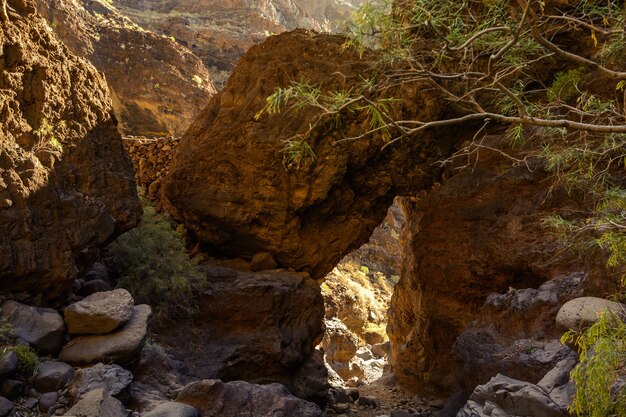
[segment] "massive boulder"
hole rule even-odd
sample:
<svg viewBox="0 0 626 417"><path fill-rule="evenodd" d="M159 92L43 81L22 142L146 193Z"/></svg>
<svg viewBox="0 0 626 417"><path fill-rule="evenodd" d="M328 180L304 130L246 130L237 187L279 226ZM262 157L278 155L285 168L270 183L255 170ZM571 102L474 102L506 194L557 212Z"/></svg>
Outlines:
<svg viewBox="0 0 626 417"><path fill-rule="evenodd" d="M316 398L326 387L317 380L325 381L325 368L318 359L314 348L322 339L324 309L319 287L307 274L282 271L270 271L259 273L244 272L221 266L203 265L208 281L206 289L194 299L199 312L193 317L181 324L178 320L171 323L164 322L159 329L160 340L174 356L189 365L191 373L200 378L218 378L225 381L242 380L257 383L279 382L287 385L294 394L307 398Z"/></svg>
<svg viewBox="0 0 626 417"><path fill-rule="evenodd" d="M249 259L259 252L271 252L279 265L309 272L315 279L328 273L346 253L364 243L383 219L395 195L430 186L441 170L433 164L461 138L450 132L430 132L383 149L383 139L377 138L339 142L341 135L329 133L327 126L312 133L308 142L317 156L315 162L299 169L286 169L282 162L286 140L307 129L317 114L317 109L309 108L287 114L255 116L266 104L266 98L278 87L286 87L296 80L320 86L323 91L348 90L361 84L370 67L366 59L343 47L344 38L336 35L318 35L302 29L268 38L265 42L250 49L241 60L226 86L210 103L182 139L176 150L169 175L162 181L165 208L195 233L199 239L226 255L232 254ZM432 96L433 92L418 84L405 83L397 94L402 100L398 105L400 117L418 117L424 120L432 120L444 111L443 102ZM342 120L342 132L348 136L362 133L363 118L355 115Z"/></svg>
<svg viewBox="0 0 626 417"><path fill-rule="evenodd" d="M140 218L141 209L136 193L130 162L124 154L105 80L89 63L71 53L53 34L43 18L36 14L36 1L10 0L8 4L9 20L0 24L0 178L0 292L24 292L30 295L37 293L46 298L57 296L81 270L90 266L101 247L118 235L136 225Z"/></svg>
<svg viewBox="0 0 626 417"><path fill-rule="evenodd" d="M96 68L105 73L114 101L115 112L119 116L122 130L128 134L148 136L176 134L181 135L199 113L215 90L207 70L198 57L169 37L159 35L140 27L117 10L110 1L99 0L84 2L61 0L45 0L36 2L39 12L45 17L55 32L74 53L91 61Z"/></svg>
<svg viewBox="0 0 626 417"><path fill-rule="evenodd" d="M387 329L391 342L391 364L398 380L405 387L419 391L432 390L449 391L461 388L472 390L475 385L487 382L498 371L536 383L551 365L568 354L548 342L559 339L561 332L555 325L555 318L560 305L569 299L576 297L593 278L588 272L591 268L572 252L564 251L560 241L543 222L548 215L580 211L581 202L553 183L553 179L543 170L541 160L528 159L528 165L512 165L510 160L497 151L481 151L479 160L425 195L404 201L407 222L403 231L403 272L392 298ZM503 138L489 137L484 144L511 152ZM543 351L547 357L534 360Z"/></svg>

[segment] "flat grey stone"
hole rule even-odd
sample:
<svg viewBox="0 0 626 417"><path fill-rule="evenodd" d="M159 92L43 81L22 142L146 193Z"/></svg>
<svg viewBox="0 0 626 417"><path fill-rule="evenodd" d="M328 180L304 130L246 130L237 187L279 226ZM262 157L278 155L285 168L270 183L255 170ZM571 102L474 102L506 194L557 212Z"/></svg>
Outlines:
<svg viewBox="0 0 626 417"><path fill-rule="evenodd" d="M69 334L106 334L113 331L129 321L133 314L134 301L130 293L124 289L116 289L116 290L104 292L97 292L76 303L72 304L65 309L64 316Z"/></svg>
<svg viewBox="0 0 626 417"><path fill-rule="evenodd" d="M567 417L567 411L556 404L542 388L530 383L517 380L498 374L487 383L476 388L465 405L458 413L456 417L513 416L554 417Z"/></svg>
<svg viewBox="0 0 626 417"><path fill-rule="evenodd" d="M324 417L324 413L316 404L305 401L294 396L281 384L274 383L266 385L256 385L241 381L236 381L225 383L219 380L204 380L188 384L180 393L176 401L190 405L197 409L201 416L243 416L266 417Z"/></svg>

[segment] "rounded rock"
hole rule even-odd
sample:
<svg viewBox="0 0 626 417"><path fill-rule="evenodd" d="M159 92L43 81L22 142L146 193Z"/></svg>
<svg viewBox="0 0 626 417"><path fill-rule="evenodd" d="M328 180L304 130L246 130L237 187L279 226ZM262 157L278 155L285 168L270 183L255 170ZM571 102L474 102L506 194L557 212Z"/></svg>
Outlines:
<svg viewBox="0 0 626 417"><path fill-rule="evenodd" d="M595 297L581 297L566 302L560 309L557 315L556 320L557 325L563 329L577 331L586 329L596 322L603 312L608 311L617 317L623 319L626 317L626 305L617 302Z"/></svg>
<svg viewBox="0 0 626 417"><path fill-rule="evenodd" d="M72 380L74 373L73 367L63 362L49 362L41 363L37 371L33 384L36 389L40 392L48 392L61 390Z"/></svg>
<svg viewBox="0 0 626 417"><path fill-rule="evenodd" d="M134 301L129 292L124 289L118 289L111 291L94 293L82 300L67 307L64 314L69 334L106 334L113 331L129 321L133 314Z"/></svg>

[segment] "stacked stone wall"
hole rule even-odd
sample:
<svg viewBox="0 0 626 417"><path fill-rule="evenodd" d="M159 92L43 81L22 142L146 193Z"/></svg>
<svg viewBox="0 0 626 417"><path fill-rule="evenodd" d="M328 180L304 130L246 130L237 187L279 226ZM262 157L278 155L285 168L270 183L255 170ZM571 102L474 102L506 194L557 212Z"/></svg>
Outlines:
<svg viewBox="0 0 626 417"><path fill-rule="evenodd" d="M169 137L164 137L150 138L134 136L126 136L124 139L124 146L131 159L135 173L137 185L143 189L143 192L152 200L154 201L160 187L160 179L168 172L174 149L178 144L181 138Z"/></svg>

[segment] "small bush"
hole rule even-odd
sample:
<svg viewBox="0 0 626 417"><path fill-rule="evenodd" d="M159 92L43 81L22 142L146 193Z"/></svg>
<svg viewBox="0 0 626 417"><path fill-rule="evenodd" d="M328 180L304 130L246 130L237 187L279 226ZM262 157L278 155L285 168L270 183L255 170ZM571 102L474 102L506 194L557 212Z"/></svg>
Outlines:
<svg viewBox="0 0 626 417"><path fill-rule="evenodd" d="M610 311L606 311L600 317L597 322L580 334L570 331L563 336L562 341L574 341L580 351L580 362L570 375L576 387L576 393L569 409L571 413L579 416L598 417L626 417L626 390L621 386L620 375L623 371L626 360L626 324Z"/></svg>
<svg viewBox="0 0 626 417"><path fill-rule="evenodd" d="M4 344L10 342L14 337L14 330L12 326L7 320L4 316L0 316L0 343Z"/></svg>
<svg viewBox="0 0 626 417"><path fill-rule="evenodd" d="M23 380L27 380L31 378L39 367L39 359L36 353L30 346L24 345L18 345L11 348L12 351L17 355L18 359L17 378Z"/></svg>
<svg viewBox="0 0 626 417"><path fill-rule="evenodd" d="M112 246L112 256L119 274L117 285L128 290L137 302L150 304L154 308L157 315L189 315L195 312L193 294L204 286L206 279L204 274L197 269L196 263L191 260L186 252L182 236L174 230L171 222L162 215L158 215L150 204L144 201L144 216L140 225L117 239Z"/></svg>

